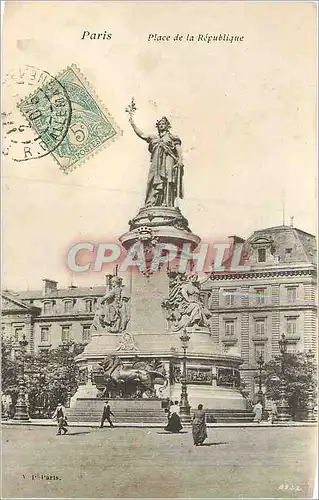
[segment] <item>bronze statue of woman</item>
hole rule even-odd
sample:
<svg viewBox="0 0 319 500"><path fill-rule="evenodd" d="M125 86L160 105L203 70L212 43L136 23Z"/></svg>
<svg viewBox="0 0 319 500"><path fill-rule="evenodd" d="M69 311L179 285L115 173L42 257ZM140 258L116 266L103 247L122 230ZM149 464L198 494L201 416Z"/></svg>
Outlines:
<svg viewBox="0 0 319 500"><path fill-rule="evenodd" d="M162 206L175 207L177 198L183 198L183 166L181 145L181 141L179 137L171 134L170 131L171 126L169 120L165 117L163 117L155 123L158 131L158 135L147 135L138 129L133 120L133 113L130 113L129 120L133 129L138 136L149 144L148 149L151 155L151 161L146 191L145 206Z"/></svg>

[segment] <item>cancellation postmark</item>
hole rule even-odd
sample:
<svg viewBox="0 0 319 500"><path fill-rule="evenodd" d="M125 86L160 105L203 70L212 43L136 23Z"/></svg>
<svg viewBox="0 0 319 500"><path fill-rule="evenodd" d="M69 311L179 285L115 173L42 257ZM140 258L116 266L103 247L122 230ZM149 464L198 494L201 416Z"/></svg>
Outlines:
<svg viewBox="0 0 319 500"><path fill-rule="evenodd" d="M65 137L69 128L72 110L70 100L62 84L48 72L30 65L25 65L7 74L3 86L4 92L2 117L3 139L3 154L10 157L14 162L24 162L44 157L52 153ZM22 98L26 104L26 113L23 117L18 108L18 103Z"/></svg>
<svg viewBox="0 0 319 500"><path fill-rule="evenodd" d="M72 65L56 77L53 82L44 83L34 92L19 102L18 107L32 129L40 139L65 173L69 172L112 140L121 133L114 120L101 103L85 77L76 66ZM46 126L46 117L51 113L50 131ZM68 114L68 105L71 109Z"/></svg>

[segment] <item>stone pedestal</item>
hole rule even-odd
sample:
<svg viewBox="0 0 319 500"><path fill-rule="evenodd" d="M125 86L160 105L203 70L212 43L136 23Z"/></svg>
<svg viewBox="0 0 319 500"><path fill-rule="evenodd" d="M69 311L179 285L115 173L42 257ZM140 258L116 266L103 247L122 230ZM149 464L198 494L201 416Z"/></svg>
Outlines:
<svg viewBox="0 0 319 500"><path fill-rule="evenodd" d="M169 280L164 268L163 271L146 277L141 273L136 270L132 271L130 279L130 322L127 329L132 332L143 332L147 333L162 332L167 330L167 324L162 306L163 301L167 298Z"/></svg>
<svg viewBox="0 0 319 500"><path fill-rule="evenodd" d="M196 248L200 242L200 238L196 235L192 233L189 227L187 219L183 216L179 208L173 207L145 207L141 208L137 216L129 222L129 231L121 236L119 239L124 248L128 250L135 243L148 233L150 240L157 237L157 242L162 243L170 243L180 247L185 243L190 245L192 249Z"/></svg>
<svg viewBox="0 0 319 500"><path fill-rule="evenodd" d="M291 421L292 419L286 395L286 384L284 380L282 378L280 388L280 399L277 406L278 413L277 417L277 421L280 422L284 422Z"/></svg>

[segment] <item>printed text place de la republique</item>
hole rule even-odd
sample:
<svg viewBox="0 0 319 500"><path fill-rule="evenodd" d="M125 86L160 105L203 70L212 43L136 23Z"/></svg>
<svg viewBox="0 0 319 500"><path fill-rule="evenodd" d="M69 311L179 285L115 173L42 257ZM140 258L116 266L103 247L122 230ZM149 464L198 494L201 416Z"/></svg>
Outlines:
<svg viewBox="0 0 319 500"><path fill-rule="evenodd" d="M172 34L167 34L149 33L147 37L147 42L202 42L206 43L221 42L221 43L225 42L230 44L244 41L244 35L237 34L223 33L189 34L178 34L180 33ZM90 40L111 41L113 34L107 31L99 32L94 32L87 30L82 31L81 40Z"/></svg>
<svg viewBox="0 0 319 500"><path fill-rule="evenodd" d="M202 34L204 33L194 34L187 33L186 35L178 33L174 35L165 35L154 33L149 33L147 41L150 42L184 42L182 41L191 42L203 42L207 43L220 42L226 42L230 43L243 42L244 40L244 35L225 33L221 32L221 33L210 33Z"/></svg>

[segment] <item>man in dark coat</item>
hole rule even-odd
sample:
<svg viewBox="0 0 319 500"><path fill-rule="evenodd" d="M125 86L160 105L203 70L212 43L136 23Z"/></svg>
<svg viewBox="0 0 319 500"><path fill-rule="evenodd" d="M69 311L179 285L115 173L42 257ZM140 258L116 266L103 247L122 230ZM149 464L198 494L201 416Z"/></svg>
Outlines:
<svg viewBox="0 0 319 500"><path fill-rule="evenodd" d="M102 417L100 426L102 429L105 421L106 420L109 422L110 426L110 427L114 427L110 417L111 415L114 416L110 408L110 406L108 403L108 401L107 400L104 404Z"/></svg>
<svg viewBox="0 0 319 500"><path fill-rule="evenodd" d="M57 419L58 426L57 435L61 435L62 430L65 435L68 431L67 427L68 423L67 422L67 418L65 409L60 402L59 402L55 411L52 417L53 419Z"/></svg>

